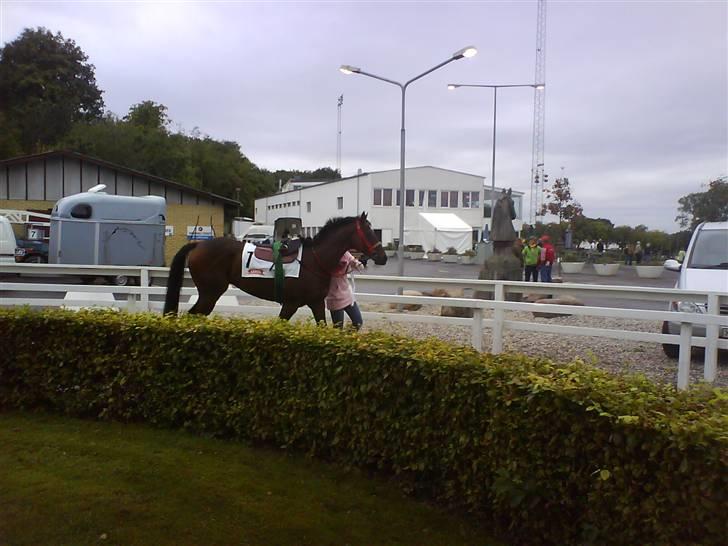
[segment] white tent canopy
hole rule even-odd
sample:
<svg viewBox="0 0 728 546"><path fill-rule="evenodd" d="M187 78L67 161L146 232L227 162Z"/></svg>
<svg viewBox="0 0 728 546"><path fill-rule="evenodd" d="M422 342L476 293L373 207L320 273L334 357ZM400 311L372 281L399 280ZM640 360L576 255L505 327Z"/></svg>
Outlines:
<svg viewBox="0 0 728 546"><path fill-rule="evenodd" d="M421 245L425 251L430 252L435 248L445 253L449 247L454 247L459 254L472 249L472 227L455 214L451 213L418 213L417 226L411 227L405 226L405 245Z"/></svg>

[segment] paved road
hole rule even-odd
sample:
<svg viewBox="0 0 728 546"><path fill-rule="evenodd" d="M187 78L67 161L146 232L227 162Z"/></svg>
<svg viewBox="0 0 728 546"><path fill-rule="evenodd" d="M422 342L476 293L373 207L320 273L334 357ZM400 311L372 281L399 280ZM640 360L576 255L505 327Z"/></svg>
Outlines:
<svg viewBox="0 0 728 546"><path fill-rule="evenodd" d="M591 266L586 266L583 274L561 275L564 282L573 283L622 286L673 287L677 279L677 273L665 270L660 279L644 279L637 277L635 267L622 265L617 275L612 277L597 276ZM405 276L450 279L477 279L480 269L479 265L464 265L406 259L404 271ZM609 307L664 310L666 303L634 300L624 300L600 297L582 299L586 305ZM20 280L17 276L0 275L0 281L11 282L44 283L81 284L81 280L70 277L24 277ZM378 266L371 262L362 275L383 276L396 276L398 272L398 259L391 257L385 266ZM388 290L360 278L356 283L357 292L384 293ZM0 292L0 297L18 297L31 299L40 295L27 291L13 291L11 292ZM59 293L47 293L42 297L63 299L64 294ZM239 298L241 304L255 298L244 296ZM116 300L124 300L127 296L117 293ZM151 300L162 301L163 296L152 296ZM192 286L187 281L185 286ZM183 296L182 301L186 301Z"/></svg>
<svg viewBox="0 0 728 546"><path fill-rule="evenodd" d="M564 282L568 283L623 286L641 286L659 288L673 288L677 281L678 273L665 270L661 278L655 279L645 279L638 277L634 267L622 265L617 275L612 277L597 276L592 266L586 265L582 274L560 275ZM480 269L479 265L464 265L439 262L429 262L422 260L405 260L404 272L405 276L422 277L430 277L446 279L477 279ZM666 310L666 304L661 302L655 302L596 297L586 299L582 298L585 304L591 306L662 310ZM385 266L375 266L372 261L363 274L368 275L391 275L396 276L398 272L398 259L391 258ZM385 290L376 287L364 280L356 281L357 292L365 292L380 293Z"/></svg>

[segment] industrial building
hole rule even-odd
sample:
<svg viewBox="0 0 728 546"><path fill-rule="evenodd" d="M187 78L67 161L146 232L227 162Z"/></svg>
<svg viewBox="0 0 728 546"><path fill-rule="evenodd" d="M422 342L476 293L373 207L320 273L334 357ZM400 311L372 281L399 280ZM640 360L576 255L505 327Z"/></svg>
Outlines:
<svg viewBox="0 0 728 546"><path fill-rule="evenodd" d="M301 217L305 236L314 236L331 217L352 216L366 212L374 230L384 245L395 241L399 233L400 171L396 169L367 173L332 181L312 182L290 181L282 187L282 192L255 200L255 222L272 225L279 217ZM484 226L489 225L491 188L484 186L485 177L431 166L407 168L405 174L406 185L405 196L405 231L416 229L420 222L419 213L453 213L471 227L473 242L480 240ZM518 231L522 226L522 208L523 192L513 190L512 194L517 216L513 223ZM496 198L500 193L502 188L496 188Z"/></svg>

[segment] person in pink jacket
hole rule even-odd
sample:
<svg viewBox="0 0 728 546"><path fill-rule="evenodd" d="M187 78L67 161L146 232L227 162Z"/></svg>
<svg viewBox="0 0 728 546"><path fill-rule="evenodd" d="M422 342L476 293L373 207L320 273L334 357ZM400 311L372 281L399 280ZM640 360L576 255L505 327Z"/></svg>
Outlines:
<svg viewBox="0 0 728 546"><path fill-rule="evenodd" d="M353 327L357 329L361 328L363 321L361 313L353 295L347 276L351 271L361 271L364 266L353 256L347 251L340 260L337 268L333 271L326 300L326 307L330 310L331 318L335 328L343 328L344 318L344 312L350 317Z"/></svg>

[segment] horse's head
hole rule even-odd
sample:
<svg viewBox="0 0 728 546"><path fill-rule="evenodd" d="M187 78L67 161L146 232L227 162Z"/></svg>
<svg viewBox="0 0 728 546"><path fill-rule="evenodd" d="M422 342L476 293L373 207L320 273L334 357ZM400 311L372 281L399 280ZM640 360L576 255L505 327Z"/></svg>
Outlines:
<svg viewBox="0 0 728 546"><path fill-rule="evenodd" d="M353 247L374 260L375 264L384 266L387 262L387 256L381 244L373 230L365 212L361 216L357 217L355 222L356 228L352 239Z"/></svg>

